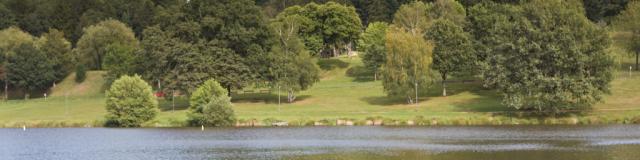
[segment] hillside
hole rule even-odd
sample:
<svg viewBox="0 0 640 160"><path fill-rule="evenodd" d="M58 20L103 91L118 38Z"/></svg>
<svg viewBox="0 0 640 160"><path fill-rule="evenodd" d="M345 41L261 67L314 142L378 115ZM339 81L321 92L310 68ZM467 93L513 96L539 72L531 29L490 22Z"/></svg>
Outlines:
<svg viewBox="0 0 640 160"><path fill-rule="evenodd" d="M86 74L86 79L81 83L77 83L75 80L75 73L73 73L68 76L54 87L51 88L50 95L52 97L60 97L67 96L71 97L90 96L97 96L101 95L104 90L103 83L104 85L104 80L103 76L107 73L103 71L88 71Z"/></svg>
<svg viewBox="0 0 640 160"><path fill-rule="evenodd" d="M295 124L309 124L318 121L331 123L338 119L349 119L360 122L367 119L383 119L387 121L423 119L440 121L440 124L495 124L582 123L629 123L640 114L640 86L636 85L640 82L640 73L619 71L612 83L612 94L605 96L604 102L594 106L594 110L584 115L574 115L571 121L554 120L549 122L535 118L530 118L511 115L513 109L507 108L500 104L500 97L494 91L483 89L479 83L455 83L450 85L448 97L440 97L440 86L436 84L427 91L423 92L418 105L408 105L403 98L390 98L385 95L380 81L374 81L371 74L363 71L361 60L356 57L350 58L343 57L339 58L324 59L319 62L322 69L321 80L308 90L298 93L298 100L290 104L284 101L286 96L283 91L282 102L279 106L277 93L275 89L269 93L243 93L246 92L255 92L260 89L246 89L233 96L234 109L239 121L255 120L267 122L278 121L285 121ZM26 123L36 126L77 126L81 124L90 124L99 125L105 113L102 89L102 76L104 72L95 71L89 72L86 82L75 84L73 74L53 89L49 99L14 100L0 104L0 126L8 127ZM186 119L187 97L180 97L175 100L175 109L172 101L160 99L161 112L155 120L146 124L153 126L182 126ZM65 91L69 91L69 96L64 98ZM630 64L625 61L621 66Z"/></svg>

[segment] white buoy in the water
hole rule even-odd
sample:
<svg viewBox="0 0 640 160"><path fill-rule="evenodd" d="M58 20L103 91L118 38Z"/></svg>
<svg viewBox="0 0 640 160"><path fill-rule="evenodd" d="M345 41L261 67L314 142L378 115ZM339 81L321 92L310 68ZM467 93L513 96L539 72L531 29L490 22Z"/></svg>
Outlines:
<svg viewBox="0 0 640 160"><path fill-rule="evenodd" d="M23 125L23 131L26 131L26 125Z"/></svg>
<svg viewBox="0 0 640 160"><path fill-rule="evenodd" d="M204 126L202 124L201 129L203 132L204 130Z"/></svg>

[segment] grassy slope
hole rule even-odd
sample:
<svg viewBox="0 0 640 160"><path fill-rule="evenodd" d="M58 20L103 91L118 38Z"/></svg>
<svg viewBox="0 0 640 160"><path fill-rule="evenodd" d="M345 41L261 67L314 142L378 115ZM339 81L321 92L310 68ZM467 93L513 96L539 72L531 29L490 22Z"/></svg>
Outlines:
<svg viewBox="0 0 640 160"><path fill-rule="evenodd" d="M370 117L380 116L385 118L406 120L421 116L428 118L452 119L459 118L479 117L485 119L491 117L491 112L509 111L512 110L501 105L499 96L493 91L482 89L480 84L474 83L461 83L451 84L448 90L450 97L440 97L440 86L436 85L426 92L422 93L419 105L406 105L404 98L390 98L385 96L380 81L373 81L371 74L357 74L361 69L362 62L357 58L338 58L336 59L322 60L322 79L311 88L298 94L298 101L291 104L284 102L284 94L282 104L278 105L276 91L271 94L244 94L234 95L234 108L239 119L245 120L252 119L262 120L270 118L289 121L301 121L334 120L339 118L356 119L360 120ZM89 72L87 82L80 84L74 84L72 75L51 91L52 98L46 99L34 99L26 101L18 100L0 103L0 123L11 124L34 121L100 121L105 113L104 108L104 99L99 86L104 82L101 78L101 72ZM640 115L640 72L634 72L630 75L626 72L621 71L615 74L616 78L612 83L612 94L605 96L604 102L594 106L594 111L589 113L584 117L626 117ZM174 125L183 122L186 118L186 99L176 99L177 109L173 111L171 101L160 100L162 111L153 123ZM625 57L619 68L630 65L631 59ZM67 99L63 94L67 89L71 91Z"/></svg>

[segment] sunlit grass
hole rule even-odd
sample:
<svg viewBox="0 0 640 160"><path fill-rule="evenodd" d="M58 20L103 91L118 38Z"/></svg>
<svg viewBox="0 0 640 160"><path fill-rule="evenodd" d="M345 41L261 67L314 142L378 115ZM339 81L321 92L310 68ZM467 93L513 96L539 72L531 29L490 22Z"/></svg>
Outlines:
<svg viewBox="0 0 640 160"><path fill-rule="evenodd" d="M620 69L615 73L616 77L611 84L611 95L605 95L604 101L595 105L592 111L584 115L564 117L556 119L526 118L506 116L498 113L515 110L501 105L500 95L492 90L484 89L479 82L449 84L449 96L441 97L441 87L437 82L427 90L421 92L419 105L407 104L404 97L387 97L383 91L381 81L373 81L373 75L365 72L353 71L363 65L358 57L352 58L342 57L338 58L321 60L323 71L321 80L308 90L297 93L298 99L293 103L287 103L284 91L281 96L281 101L279 105L277 91L273 90L269 93L250 93L233 95L234 109L238 119L244 121L250 120L267 121L279 120L307 124L316 121L323 121L334 123L338 119L350 119L364 125L366 119L384 119L389 122L398 121L404 123L408 120L423 120L427 124L435 122L440 125L505 124L568 124L579 123L584 124L629 123L640 115L640 72L630 72ZM0 122L9 127L24 123L45 126L67 126L64 124L94 124L102 121L105 113L104 104L104 94L87 91L89 96L78 94L66 98L57 94L47 99L13 100L6 102L0 102ZM155 119L144 126L180 126L185 125L188 101L185 97L179 97L175 101L160 99L160 112ZM60 88L78 89L65 82L59 84ZM91 73L87 83L100 83L99 78L92 82ZM632 60L626 57L621 64L629 64Z"/></svg>

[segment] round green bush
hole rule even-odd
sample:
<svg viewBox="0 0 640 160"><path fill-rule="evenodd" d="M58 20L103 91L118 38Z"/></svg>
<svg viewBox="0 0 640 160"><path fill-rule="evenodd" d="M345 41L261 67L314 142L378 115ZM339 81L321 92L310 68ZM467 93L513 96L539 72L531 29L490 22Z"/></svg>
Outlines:
<svg viewBox="0 0 640 160"><path fill-rule="evenodd" d="M146 82L136 75L137 76L122 76L114 82L107 92L106 108L107 112L105 125L111 127L138 127L143 123L153 119L157 113L158 104L157 100L153 95L152 89Z"/></svg>
<svg viewBox="0 0 640 160"><path fill-rule="evenodd" d="M230 126L235 122L235 118L234 113L230 99L227 95L227 91L222 87L221 87L219 83L214 80L208 80L197 89L193 94L190 99L190 110L188 114L188 121L191 126Z"/></svg>

